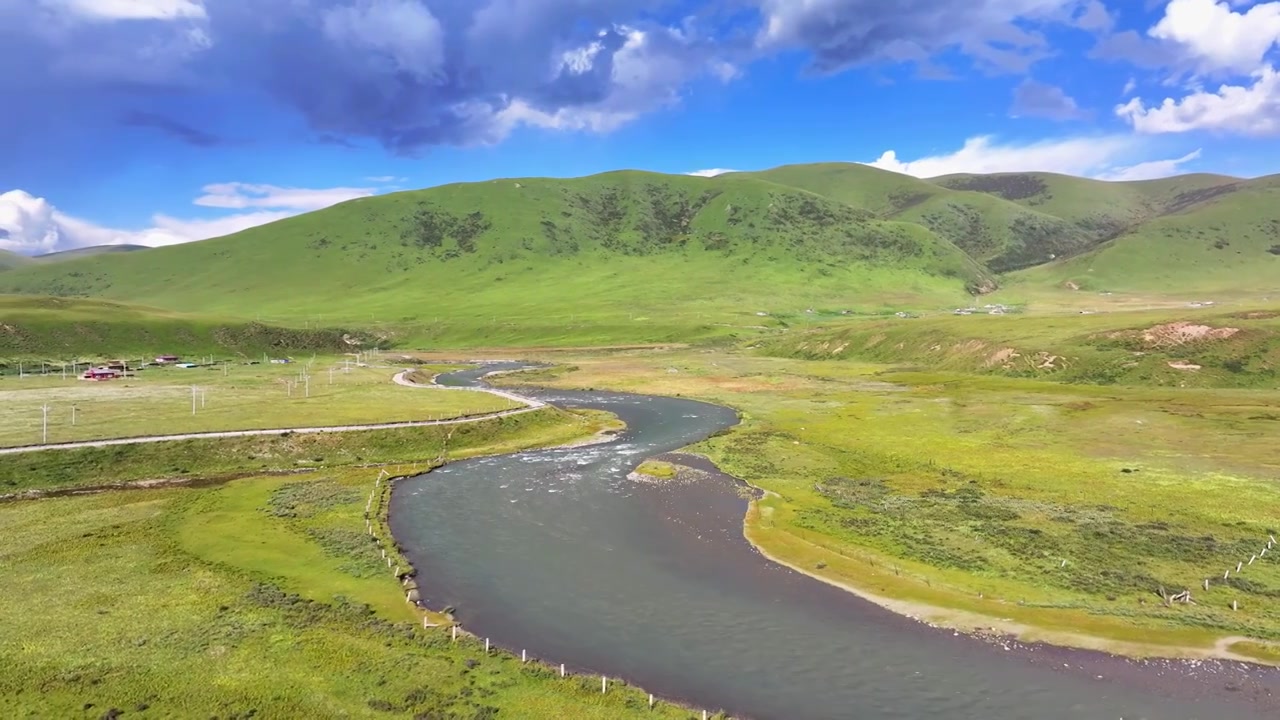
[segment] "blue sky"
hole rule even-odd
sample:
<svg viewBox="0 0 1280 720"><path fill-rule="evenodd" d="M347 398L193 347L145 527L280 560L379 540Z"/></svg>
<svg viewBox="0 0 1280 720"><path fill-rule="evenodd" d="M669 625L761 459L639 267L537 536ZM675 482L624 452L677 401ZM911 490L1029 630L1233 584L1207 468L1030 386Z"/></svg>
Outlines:
<svg viewBox="0 0 1280 720"><path fill-rule="evenodd" d="M1242 0L782 0L0 0L0 138L0 248L31 254L104 243L170 244L208 238L358 196L460 181L531 175L574 176L627 167L675 173L760 169L791 162L862 161L924 177L953 172L1045 170L1110 179L1142 179L1199 170L1251 177L1280 171L1280 3Z"/></svg>

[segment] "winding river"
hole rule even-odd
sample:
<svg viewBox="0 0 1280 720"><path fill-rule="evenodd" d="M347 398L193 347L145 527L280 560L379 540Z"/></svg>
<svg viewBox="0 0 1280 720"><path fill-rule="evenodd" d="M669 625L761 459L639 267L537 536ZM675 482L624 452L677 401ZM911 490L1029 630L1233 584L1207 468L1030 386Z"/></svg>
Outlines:
<svg viewBox="0 0 1280 720"><path fill-rule="evenodd" d="M657 694L754 720L882 719L1067 720L1240 720L1279 716L1269 693L1280 695L1280 675L1269 669L1231 663L1134 662L1097 653L1018 644L993 644L915 622L765 559L741 535L747 503L735 482L704 462L706 477L693 483L640 483L626 477L645 458L672 452L738 422L732 410L690 400L603 392L539 391L532 395L561 407L605 409L624 419L628 429L613 442L573 449L544 450L458 462L397 484L392 501L390 527L419 572L427 606L454 606L465 628L502 646L586 672L620 677ZM492 365L439 377L441 384L475 385L485 373L514 366Z"/></svg>

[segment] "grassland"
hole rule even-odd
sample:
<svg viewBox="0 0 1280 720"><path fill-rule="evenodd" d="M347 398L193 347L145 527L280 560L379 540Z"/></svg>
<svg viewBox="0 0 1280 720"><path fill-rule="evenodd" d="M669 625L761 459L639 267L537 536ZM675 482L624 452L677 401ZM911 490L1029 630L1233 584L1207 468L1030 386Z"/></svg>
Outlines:
<svg viewBox="0 0 1280 720"><path fill-rule="evenodd" d="M761 343L765 353L811 359L847 359L982 374L1076 383L1179 387L1274 388L1280 372L1280 309L1226 310L1216 307L1193 309L1058 315L975 315L832 322L820 330L776 337Z"/></svg>
<svg viewBox="0 0 1280 720"><path fill-rule="evenodd" d="M58 367L45 376L6 377L0 385L0 446L41 444L44 418L41 407L49 407L48 442L57 443L124 437L230 430L353 425L453 418L490 413L517 407L512 401L486 393L458 392L430 388L410 389L392 383L396 368L346 365L352 358L308 357L293 365L220 363L201 368L149 367L125 379L102 382L77 381L73 372L64 380Z"/></svg>
<svg viewBox="0 0 1280 720"><path fill-rule="evenodd" d="M6 717L115 717L113 710L130 716L276 718L296 717L553 718L691 717L689 712L665 703L650 711L642 693L617 682L602 696L598 678L559 678L552 669L503 653L485 653L481 643L462 637L455 645L444 628L424 629L364 531L363 506L375 469L329 468L300 478L248 478L211 487L124 492L0 504L1 560L5 569L0 601L0 714ZM574 438L591 429L551 410L535 425L522 415L523 428L479 429L453 437L450 455L462 456Z"/></svg>
<svg viewBox="0 0 1280 720"><path fill-rule="evenodd" d="M1280 559L1269 555L1249 564L1276 531L1280 497L1273 485L1280 452L1271 440L1280 395L1276 390L1162 387L1128 382L1104 386L994 373L989 375L852 360L811 360L705 350L668 352L638 351L593 357L559 353L560 368L537 381L564 387L595 387L697 397L733 406L743 412L744 424L697 447L725 470L767 491L746 520L746 534L771 556L912 615L964 628L998 627L1027 637L1138 654L1212 654L1221 638L1249 637L1253 643L1228 641L1226 652L1266 660L1280 648ZM1052 334L1054 320L1019 319L1026 331ZM1160 588L1171 594L1189 589L1196 604L1164 604ZM971 318L953 318L952 332Z"/></svg>
<svg viewBox="0 0 1280 720"><path fill-rule="evenodd" d="M282 353L294 352L323 353L353 352L386 346L386 337L373 330L318 327L317 323L304 321L292 328L246 319L240 320L174 312L130 303L56 297L0 296L0 373L16 373L18 361L59 363L175 353L191 355L232 355L243 358L259 357L263 352Z"/></svg>

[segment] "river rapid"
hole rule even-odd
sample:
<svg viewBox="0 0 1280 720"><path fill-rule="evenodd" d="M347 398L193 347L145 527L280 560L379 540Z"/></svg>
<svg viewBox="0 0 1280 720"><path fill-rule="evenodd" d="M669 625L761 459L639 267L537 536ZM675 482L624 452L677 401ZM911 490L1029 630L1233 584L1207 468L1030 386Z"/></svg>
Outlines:
<svg viewBox="0 0 1280 720"><path fill-rule="evenodd" d="M504 647L577 670L626 679L658 695L756 720L875 720L933 718L988 720L1247 720L1279 716L1280 675L1273 669L1226 662L1132 661L1099 653L1016 643L995 644L923 625L766 559L743 538L742 523L748 504L740 485L702 459L687 460L705 471L697 482L646 483L626 477L643 459L670 453L737 423L733 410L685 399L584 391L536 391L529 394L560 407L610 410L626 422L627 430L612 442L579 448L543 450L457 462L395 485L389 522L397 540L418 571L424 604L437 609L452 605L463 627ZM517 367L501 364L440 376L440 384L474 385L485 373Z"/></svg>

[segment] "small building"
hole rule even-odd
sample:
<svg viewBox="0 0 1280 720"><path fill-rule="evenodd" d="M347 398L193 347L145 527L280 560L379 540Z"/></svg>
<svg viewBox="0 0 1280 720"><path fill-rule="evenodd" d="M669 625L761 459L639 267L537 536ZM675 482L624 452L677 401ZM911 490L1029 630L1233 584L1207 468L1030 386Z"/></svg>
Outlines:
<svg viewBox="0 0 1280 720"><path fill-rule="evenodd" d="M91 368L87 370L81 375L81 379L95 381L102 381L116 379L122 376L120 372L111 368L101 367L96 368Z"/></svg>
<svg viewBox="0 0 1280 720"><path fill-rule="evenodd" d="M180 359L179 356L173 355L160 355L155 358L155 362L158 364L169 364L176 363Z"/></svg>

